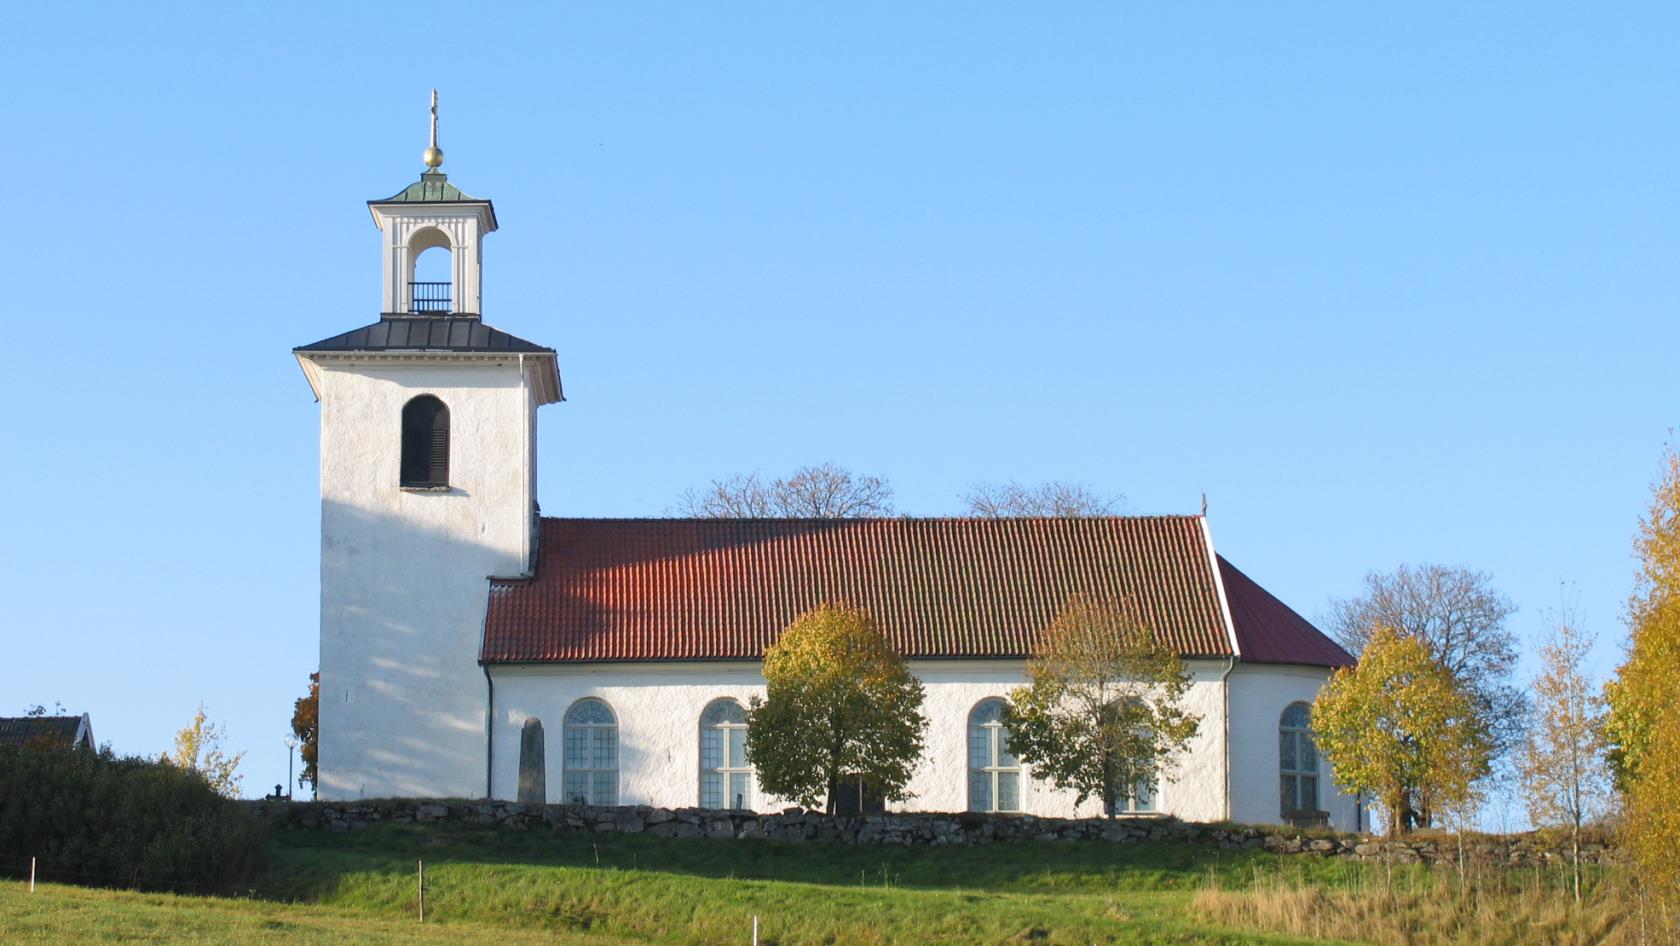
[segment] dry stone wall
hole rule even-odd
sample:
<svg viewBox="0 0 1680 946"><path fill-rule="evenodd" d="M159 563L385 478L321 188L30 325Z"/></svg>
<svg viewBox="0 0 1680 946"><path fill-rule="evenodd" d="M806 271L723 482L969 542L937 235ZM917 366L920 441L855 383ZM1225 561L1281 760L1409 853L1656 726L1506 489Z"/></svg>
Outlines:
<svg viewBox="0 0 1680 946"><path fill-rule="evenodd" d="M631 806L613 807L526 804L504 801L394 799L353 802L246 802L276 827L301 830L351 830L379 823L454 823L570 833L644 834L657 837L807 841L851 844L952 845L1035 842L1085 842L1128 843L1167 840L1308 856L1339 857L1372 862L1457 864L1461 856L1467 864L1519 867L1567 863L1568 853L1532 834L1465 837L1462 848L1454 837L1414 837L1391 840L1375 836L1293 832L1282 828L1190 823L1162 817L1131 817L1114 820L1041 818L1036 816L968 813L893 813L859 816L833 816L791 808L778 813ZM1585 844L1582 859L1590 863L1613 863L1616 853L1604 844Z"/></svg>

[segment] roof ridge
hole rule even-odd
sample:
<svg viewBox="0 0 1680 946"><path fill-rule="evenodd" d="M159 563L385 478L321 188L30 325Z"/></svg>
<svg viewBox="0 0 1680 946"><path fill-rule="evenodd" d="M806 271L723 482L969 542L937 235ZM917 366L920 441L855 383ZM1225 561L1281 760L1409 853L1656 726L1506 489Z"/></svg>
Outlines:
<svg viewBox="0 0 1680 946"><path fill-rule="evenodd" d="M1175 521L1190 521L1206 518L1199 514L1170 514L1086 516L965 516L955 515L856 517L772 517L678 516L541 516L542 521L559 522L728 522L735 523L758 522L793 523L810 522L837 523L934 522L1012 522Z"/></svg>

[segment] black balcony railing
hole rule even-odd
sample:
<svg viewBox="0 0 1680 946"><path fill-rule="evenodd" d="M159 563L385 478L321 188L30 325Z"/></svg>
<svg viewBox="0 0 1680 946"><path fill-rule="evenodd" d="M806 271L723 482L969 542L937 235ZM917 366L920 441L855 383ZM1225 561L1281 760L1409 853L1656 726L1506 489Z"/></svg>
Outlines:
<svg viewBox="0 0 1680 946"><path fill-rule="evenodd" d="M447 282L410 282L411 301L409 309L410 313L447 313L451 311L451 284Z"/></svg>

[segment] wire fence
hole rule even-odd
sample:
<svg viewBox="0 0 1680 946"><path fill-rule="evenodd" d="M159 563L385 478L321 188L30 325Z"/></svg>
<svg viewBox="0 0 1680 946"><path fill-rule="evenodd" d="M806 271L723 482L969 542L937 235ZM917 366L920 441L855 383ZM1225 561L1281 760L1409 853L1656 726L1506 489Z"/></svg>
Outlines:
<svg viewBox="0 0 1680 946"><path fill-rule="evenodd" d="M137 872L100 871L56 866L46 859L0 855L0 877L25 881L30 879L33 864L34 879L40 883L58 883L137 890L174 892L221 896L238 896L267 899L291 899L291 892L263 888L253 884L231 884L181 879L155 879L146 877Z"/></svg>
<svg viewBox="0 0 1680 946"><path fill-rule="evenodd" d="M269 888L254 884L230 884L178 879L166 880L151 880L138 876L138 872L125 873L55 867L37 858L0 855L0 877L30 882L33 893L33 883L57 883L81 886L259 900L281 903L300 902L298 891ZM436 896L433 884L427 881L424 861L416 861L415 902L419 922L425 922L427 896Z"/></svg>

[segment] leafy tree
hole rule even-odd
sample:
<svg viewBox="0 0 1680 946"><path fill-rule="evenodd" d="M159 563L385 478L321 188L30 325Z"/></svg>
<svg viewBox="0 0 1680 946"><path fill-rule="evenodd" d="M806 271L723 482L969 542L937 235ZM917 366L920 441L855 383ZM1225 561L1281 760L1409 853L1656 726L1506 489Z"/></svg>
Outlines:
<svg viewBox="0 0 1680 946"><path fill-rule="evenodd" d="M684 516L707 518L807 518L830 519L880 517L893 515L891 486L883 478L856 474L830 463L802 467L786 477L766 482L757 473L739 474L711 482L703 491L688 490L678 501L675 511Z"/></svg>
<svg viewBox="0 0 1680 946"><path fill-rule="evenodd" d="M300 757L303 763L302 771L298 778L298 786L308 785L314 792L317 782L319 686L319 672L310 673L308 693L295 701L291 723L292 731L298 740Z"/></svg>
<svg viewBox="0 0 1680 946"><path fill-rule="evenodd" d="M221 725L209 722L204 706L200 703L192 723L176 733L174 752L165 758L177 767L199 772L217 793L228 798L238 797L242 779L236 770L245 753L242 751L229 756L223 752L222 745L224 735Z"/></svg>
<svg viewBox="0 0 1680 946"><path fill-rule="evenodd" d="M1606 730L1613 773L1623 797L1627 828L1626 839L1643 881L1671 903L1680 898L1680 679L1675 675L1680 665L1680 454L1671 446L1665 454L1663 474L1655 486L1648 514L1642 521L1636 547L1640 561L1638 583L1629 605L1631 640L1627 659L1605 690L1609 707Z"/></svg>
<svg viewBox="0 0 1680 946"><path fill-rule="evenodd" d="M1060 788L1077 790L1079 803L1092 796L1100 797L1109 817L1142 786L1153 787L1198 730L1199 717L1186 709L1183 701L1191 683L1177 654L1120 603L1109 599L1074 596L1041 638L1035 656L1027 664L1028 685L1013 690L1003 715L1014 754Z"/></svg>
<svg viewBox="0 0 1680 946"><path fill-rule="evenodd" d="M1466 806L1474 796L1474 783L1489 772L1491 749L1485 723L1476 700L1420 639L1380 626L1370 634L1357 667L1338 669L1318 694L1311 715L1316 742L1339 784L1373 795L1388 812L1390 834L1404 834L1417 824L1416 812Z"/></svg>
<svg viewBox="0 0 1680 946"><path fill-rule="evenodd" d="M826 798L826 810L832 815L841 779L857 777L872 793L888 800L904 800L912 769L922 751L927 721L920 711L925 691L866 611L825 605L799 616L765 653L766 698L749 700L747 755L764 790L814 808L818 798Z"/></svg>
<svg viewBox="0 0 1680 946"><path fill-rule="evenodd" d="M49 715L58 716L64 715L64 707L62 703L55 700L51 714L44 704L35 704L26 710L26 716L30 718L43 718Z"/></svg>
<svg viewBox="0 0 1680 946"><path fill-rule="evenodd" d="M1003 484L978 483L963 497L968 515L987 518L1031 517L1098 517L1118 514L1123 503L1123 497L1113 497L1099 493L1086 484L1052 480L1032 487L1011 481Z"/></svg>
<svg viewBox="0 0 1680 946"><path fill-rule="evenodd" d="M1604 709L1602 698L1587 678L1583 665L1594 639L1565 612L1554 623L1550 639L1540 647L1543 669L1533 684L1534 712L1519 765L1531 820L1538 827L1561 825L1569 831L1575 902L1581 902L1580 838L1583 824L1602 809L1601 801L1608 793L1601 738Z"/></svg>
<svg viewBox="0 0 1680 946"><path fill-rule="evenodd" d="M1329 624L1334 636L1352 653L1360 655L1374 628L1387 628L1425 643L1432 657L1445 667L1472 697L1489 736L1494 759L1521 747L1528 714L1527 695L1512 682L1520 648L1516 635L1506 627L1506 620L1516 609L1509 599L1492 587L1489 574L1464 568L1428 564L1415 568L1403 565L1389 574L1367 573L1365 594L1333 603ZM1422 825L1430 824L1430 809L1422 808L1416 814Z"/></svg>

